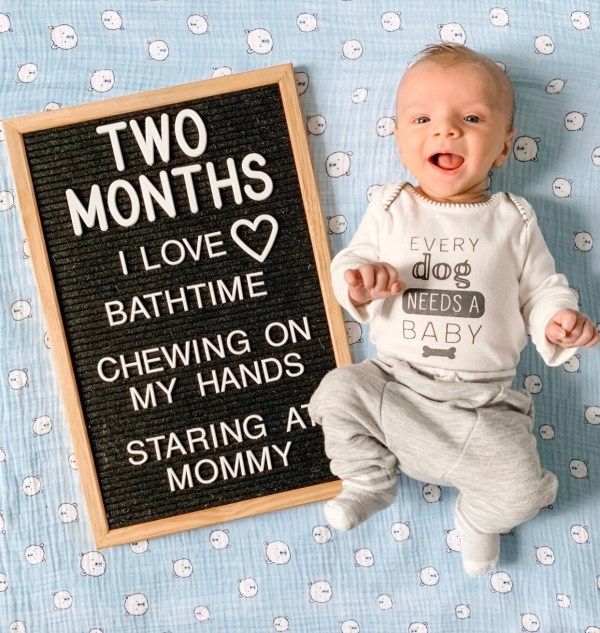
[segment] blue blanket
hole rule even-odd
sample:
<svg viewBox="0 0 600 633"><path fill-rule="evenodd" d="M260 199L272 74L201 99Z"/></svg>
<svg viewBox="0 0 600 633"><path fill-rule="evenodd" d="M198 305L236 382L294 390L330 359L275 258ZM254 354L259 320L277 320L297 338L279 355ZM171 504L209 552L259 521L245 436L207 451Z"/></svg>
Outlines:
<svg viewBox="0 0 600 633"><path fill-rule="evenodd" d="M527 631L589 633L600 631L600 485L599 349L583 350L566 366L549 369L529 344L522 356L515 386L535 386L536 431L542 463L557 474L561 485L555 505L502 538L502 556L493 574L473 579L462 572L452 517L454 490L443 489L424 496L424 483L404 478L396 504L349 533L328 532L319 503L95 552L53 367L40 301L35 286L2 132L0 132L0 276L2 283L0 323L0 630L19 632L213 631L392 632L426 633ZM347 244L364 211L369 186L409 177L399 165L391 132L396 82L412 56L427 43L447 39L467 44L504 64L516 88L518 136L527 137L525 149L493 177L492 188L513 191L532 202L557 267L579 292L582 311L600 321L600 260L593 239L600 230L597 196L600 173L599 79L596 67L600 13L594 3L513 0L505 9L472 0L400 3L352 0L185 2L149 0L112 4L97 0L39 3L4 0L0 7L0 119L288 62L295 65L316 176L333 254ZM348 329L355 362L374 354L366 328L354 323ZM334 152L348 153L349 175L333 178L326 174L325 159ZM276 540L288 546L290 558L272 556Z"/></svg>

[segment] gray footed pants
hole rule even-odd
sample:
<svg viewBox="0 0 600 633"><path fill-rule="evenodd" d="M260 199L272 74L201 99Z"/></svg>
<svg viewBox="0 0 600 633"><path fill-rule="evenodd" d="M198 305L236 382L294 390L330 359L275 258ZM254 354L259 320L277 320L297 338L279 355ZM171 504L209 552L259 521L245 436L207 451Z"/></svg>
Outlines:
<svg viewBox="0 0 600 633"><path fill-rule="evenodd" d="M396 467L408 476L429 483L453 486L459 490L456 511L471 529L483 533L502 533L531 518L543 507L555 501L557 480L554 474L541 468L533 433L533 407L531 395L524 390L518 391L495 382L450 382L438 380L419 372L406 361L390 357L380 357L336 368L326 374L309 401L308 410L311 419L322 425L331 472L347 482L374 492L388 492L396 486Z"/></svg>

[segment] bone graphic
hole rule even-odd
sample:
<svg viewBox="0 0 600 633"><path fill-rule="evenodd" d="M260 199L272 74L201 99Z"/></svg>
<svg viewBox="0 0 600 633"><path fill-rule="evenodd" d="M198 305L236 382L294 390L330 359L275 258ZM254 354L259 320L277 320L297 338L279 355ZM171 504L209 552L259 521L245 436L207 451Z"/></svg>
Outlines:
<svg viewBox="0 0 600 633"><path fill-rule="evenodd" d="M451 359L455 358L456 347L452 347L448 349L441 349L431 348L427 346L424 346L422 355L426 358L430 356L445 356Z"/></svg>

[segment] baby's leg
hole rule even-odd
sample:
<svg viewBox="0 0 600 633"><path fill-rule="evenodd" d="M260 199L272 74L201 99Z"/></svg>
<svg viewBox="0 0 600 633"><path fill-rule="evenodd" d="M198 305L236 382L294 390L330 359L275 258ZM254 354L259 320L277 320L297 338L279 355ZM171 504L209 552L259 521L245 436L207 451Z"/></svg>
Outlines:
<svg viewBox="0 0 600 633"><path fill-rule="evenodd" d="M540 509L552 503L556 496L558 482L554 474L542 469L538 470L539 474L534 475L536 470L535 466L527 483L508 491L500 486L495 490L484 492L463 489L458 497L455 508L456 525L461 539L461 554L465 570L472 575L482 574L493 568L498 561L500 548L500 533L507 533L514 527L534 517Z"/></svg>
<svg viewBox="0 0 600 633"><path fill-rule="evenodd" d="M484 573L493 567L497 561L500 543L499 534L510 531L515 526L535 516L541 508L552 503L556 497L557 480L554 474L541 468L536 446L536 440L532 433L533 423L533 410L530 397L510 389L503 401L479 410L477 423L457 465L449 475L451 482L460 490L455 509L456 520L461 540L461 553L466 571L473 574Z"/></svg>
<svg viewBox="0 0 600 633"><path fill-rule="evenodd" d="M455 522L460 538L462 563L465 571L471 575L477 575L485 573L494 567L498 561L500 550L500 534L496 532L482 532L468 517L471 513L467 510L466 516L463 509L464 499L460 492L455 508Z"/></svg>
<svg viewBox="0 0 600 633"><path fill-rule="evenodd" d="M390 376L368 359L361 363L339 367L328 372L309 401L308 408L310 418L323 427L326 454L329 458L331 472L342 480L342 492L325 506L325 514L329 523L338 530L348 530L361 523L374 513L387 507L394 501L397 488L396 457L385 445L380 423L380 406L383 389Z"/></svg>

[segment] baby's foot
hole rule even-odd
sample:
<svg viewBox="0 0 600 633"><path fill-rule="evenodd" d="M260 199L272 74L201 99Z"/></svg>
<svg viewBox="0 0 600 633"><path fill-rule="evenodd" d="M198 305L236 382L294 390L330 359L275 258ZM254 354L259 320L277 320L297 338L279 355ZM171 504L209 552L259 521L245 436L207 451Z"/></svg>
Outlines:
<svg viewBox="0 0 600 633"><path fill-rule="evenodd" d="M393 503L396 495L396 486L382 492L372 492L356 486L348 485L343 481L343 489L341 493L325 505L324 512L328 523L338 530L345 531L354 528L376 512L384 509Z"/></svg>
<svg viewBox="0 0 600 633"><path fill-rule="evenodd" d="M465 572L471 576L475 576L487 573L489 571L495 567L498 561L498 557L490 561L474 561L468 560L463 557L462 561Z"/></svg>
<svg viewBox="0 0 600 633"><path fill-rule="evenodd" d="M500 535L493 533L484 533L477 530L473 524L467 519L459 508L457 503L455 507L455 517L457 530L460 537L461 555L463 567L468 574L473 576L483 574L492 569L498 561L500 549Z"/></svg>
<svg viewBox="0 0 600 633"><path fill-rule="evenodd" d="M468 529L459 529L461 547L461 553L463 568L469 575L474 576L486 573L494 567L498 562L500 546L500 538L499 534L486 534L474 532Z"/></svg>

